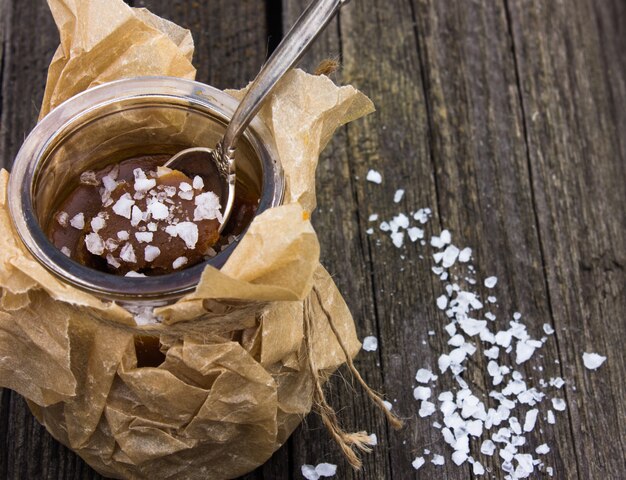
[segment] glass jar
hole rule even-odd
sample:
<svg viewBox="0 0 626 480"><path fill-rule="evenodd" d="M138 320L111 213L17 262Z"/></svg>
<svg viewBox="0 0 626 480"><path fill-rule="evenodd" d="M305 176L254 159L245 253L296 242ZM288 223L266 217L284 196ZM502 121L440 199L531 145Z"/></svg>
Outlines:
<svg viewBox="0 0 626 480"><path fill-rule="evenodd" d="M60 105L39 122L24 142L14 162L8 189L9 206L14 225L23 243L37 261L65 283L89 292L98 297L133 305L161 305L175 300L195 288L206 265L220 268L236 247L247 228L215 256L205 262L171 274L139 278L125 277L106 273L80 265L63 254L49 241L45 233L59 205L79 181L80 173L89 170L95 170L137 155L173 153L192 146L213 147L221 137L238 104L237 100L224 92L194 81L169 77L140 77L108 83L83 92ZM271 207L281 204L284 192L284 177L271 135L261 120L255 117L239 142L237 149L237 191L244 192L258 200L256 215Z"/></svg>

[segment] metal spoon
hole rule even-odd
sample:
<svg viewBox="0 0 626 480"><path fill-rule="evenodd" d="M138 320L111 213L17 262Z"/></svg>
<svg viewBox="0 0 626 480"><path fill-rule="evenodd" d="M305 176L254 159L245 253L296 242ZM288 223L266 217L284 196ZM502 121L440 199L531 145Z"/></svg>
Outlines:
<svg viewBox="0 0 626 480"><path fill-rule="evenodd" d="M208 182L207 188L219 194L221 202L227 192L227 198L223 213L223 221L219 228L219 233L225 227L232 210L235 194L236 167L234 154L238 140L261 107L264 101L277 83L284 75L303 55L311 44L343 5L347 4L351 0L314 0L301 15L263 66L236 110L223 136L214 149L201 147L185 149L174 155L164 166L181 171L189 176L199 175Z"/></svg>

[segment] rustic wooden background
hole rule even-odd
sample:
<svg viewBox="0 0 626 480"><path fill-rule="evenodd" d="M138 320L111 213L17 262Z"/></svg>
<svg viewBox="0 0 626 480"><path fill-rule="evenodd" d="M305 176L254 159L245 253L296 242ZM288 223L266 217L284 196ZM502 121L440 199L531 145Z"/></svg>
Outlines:
<svg viewBox="0 0 626 480"><path fill-rule="evenodd" d="M620 0L353 0L317 43L303 64L310 69L326 56L342 61L336 80L354 84L374 99L378 112L340 131L325 151L319 167L319 210L313 219L321 240L323 263L334 276L354 314L360 335L377 334L381 345L377 353L360 355L357 364L369 383L398 401L396 409L408 419L406 429L392 433L359 390L352 391L339 376L330 383L331 396L347 429L363 428L378 435L380 446L364 458L364 471L353 474L313 414L272 459L245 479L300 479L300 465L325 461L339 464L339 478L386 479L431 478L465 479L472 477L469 467L426 465L416 474L409 464L427 446L445 447L428 419L420 419L410 392L416 368L433 364L447 348L442 319L434 304L440 286L425 262L409 255L403 260L388 240L378 245L365 232L370 212L389 217L402 208L432 207L435 230L443 225L474 248L475 266L499 277L499 302L506 311L522 311L529 330L537 332L546 321L557 330L541 353L561 363L544 362L537 354L524 367L525 374L538 364L546 365L545 377L562 375L568 382L565 393L568 408L555 425L533 433L532 444L548 443L552 448L546 462L555 468L555 479L625 479L626 367L624 360L626 235L626 2ZM199 80L220 87L241 87L251 80L285 28L293 22L308 0L130 0L191 29L197 45L195 62ZM22 140L36 122L48 64L59 38L44 0L0 0L0 162L9 168ZM21 397L8 390L0 391L0 479L102 479L34 421ZM592 374L582 366L582 351L597 351L608 356L608 362ZM363 181L369 167L382 171L385 181L381 187ZM400 207L390 200L396 187L408 190ZM499 478L503 476L490 456L478 459ZM471 381L483 385L488 379L478 376Z"/></svg>

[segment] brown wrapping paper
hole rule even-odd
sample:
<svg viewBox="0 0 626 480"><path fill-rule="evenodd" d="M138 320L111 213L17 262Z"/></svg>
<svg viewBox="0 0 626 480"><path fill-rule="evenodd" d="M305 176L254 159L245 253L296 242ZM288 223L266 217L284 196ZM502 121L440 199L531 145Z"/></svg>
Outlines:
<svg viewBox="0 0 626 480"><path fill-rule="evenodd" d="M130 311L73 288L53 277L30 256L13 230L6 202L7 171L0 174L0 347L0 386L11 388L27 398L34 414L58 440L71 448L103 475L118 478L145 479L230 479L260 466L281 446L313 405L314 377L327 375L347 360L336 336L352 357L360 348L351 314L328 273L319 265L319 243L308 218L315 205L314 179L318 156L336 128L374 110L370 101L350 86L337 87L327 78L294 71L287 75L260 114L273 134L286 177L287 189L284 205L260 214L222 270L207 267L195 292L173 304L156 310L160 322L138 328ZM61 34L61 44L51 63L41 116L79 91L108 81L136 75L166 75L193 78L195 71L190 62L194 46L189 32L142 9L132 9L119 0L48 0Z"/></svg>

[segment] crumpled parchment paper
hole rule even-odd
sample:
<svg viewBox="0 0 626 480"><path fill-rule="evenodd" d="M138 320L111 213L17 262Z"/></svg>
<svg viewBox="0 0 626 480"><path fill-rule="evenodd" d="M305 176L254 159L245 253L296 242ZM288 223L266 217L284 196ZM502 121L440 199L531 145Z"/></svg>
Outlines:
<svg viewBox="0 0 626 480"><path fill-rule="evenodd" d="M260 114L273 134L286 177L287 188L284 204L256 217L241 242L221 271L208 266L195 292L157 311L162 323L145 327L136 326L131 313L119 305L101 300L65 284L47 272L26 250L13 228L7 206L6 186L9 174L0 171L0 385L24 395L37 419L60 441L74 450L101 474L116 478L145 479L225 479L239 476L261 465L281 446L313 405L313 380L309 364L327 374L347 360L328 322L332 323L352 357L360 348L351 314L327 271L319 264L319 243L308 218L315 205L315 173L318 157L336 128L374 110L370 100L350 86L338 87L330 79L294 70L283 79ZM189 32L142 9L132 9L119 0L48 0L61 35L61 44L51 63L41 117L58 104L85 89L112 80L141 75L165 75L193 78L196 72L191 63L193 42ZM313 288L319 295L330 318L313 298ZM303 339L308 333L310 350ZM241 98L244 92L229 92Z"/></svg>

